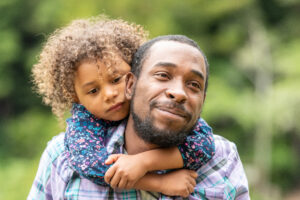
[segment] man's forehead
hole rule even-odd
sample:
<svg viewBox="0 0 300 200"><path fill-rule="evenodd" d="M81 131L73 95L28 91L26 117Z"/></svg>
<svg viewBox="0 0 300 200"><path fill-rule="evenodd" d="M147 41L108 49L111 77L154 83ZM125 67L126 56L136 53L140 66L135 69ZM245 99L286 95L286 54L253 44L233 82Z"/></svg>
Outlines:
<svg viewBox="0 0 300 200"><path fill-rule="evenodd" d="M184 60L187 62L204 64L204 58L202 54L197 48L185 43L174 41L163 41L165 40L154 43L152 46L149 50L147 57L145 60L144 64L150 64L152 65L157 62L162 62L162 61L166 62L170 61L171 62L175 62L180 59Z"/></svg>
<svg viewBox="0 0 300 200"><path fill-rule="evenodd" d="M194 49L195 49L195 50L200 52L197 48L187 43L179 41L169 40L160 40L162 41L158 41L154 43L150 49L151 52L153 49L160 48L166 48L170 49L170 50L174 48L178 48L184 46Z"/></svg>

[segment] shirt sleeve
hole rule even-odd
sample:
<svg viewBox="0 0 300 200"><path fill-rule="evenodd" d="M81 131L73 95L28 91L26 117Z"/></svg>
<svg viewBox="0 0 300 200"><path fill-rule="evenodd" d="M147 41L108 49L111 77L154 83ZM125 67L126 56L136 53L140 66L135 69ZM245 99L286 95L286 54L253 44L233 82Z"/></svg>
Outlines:
<svg viewBox="0 0 300 200"><path fill-rule="evenodd" d="M48 190L47 192L47 186L49 181L51 168L51 158L50 158L48 153L46 152L44 152L41 158L37 173L33 183L30 190L27 200L42 200L51 199L52 197L51 190Z"/></svg>
<svg viewBox="0 0 300 200"><path fill-rule="evenodd" d="M197 170L211 159L215 153L215 147L213 135L211 127L209 127L207 123L201 118L200 118L192 132L192 134L187 137L183 144L179 145L178 148L182 156L184 164L184 168L195 170Z"/></svg>
<svg viewBox="0 0 300 200"><path fill-rule="evenodd" d="M106 143L106 138L109 137L107 130L108 122L96 118L92 115L84 108L77 105L77 108L73 106L72 117L67 120L67 126L65 138L65 146L69 154L68 158L70 166L77 172L82 176L91 180L95 183L103 186L107 186L104 180L105 171L106 172L110 166L105 164L105 160L109 157L105 143Z"/></svg>
<svg viewBox="0 0 300 200"><path fill-rule="evenodd" d="M61 135L56 136L48 143L47 147L43 153L41 157L37 173L27 198L27 200L47 200L58 199L55 194L60 194L57 189L63 190L65 187L64 181L56 181L59 180L65 180L65 177L60 176L55 169L55 167L53 167L57 165L57 159L62 153L64 148L63 143L63 134L59 134ZM72 173L65 172L64 174L69 175ZM52 186L54 181L57 187Z"/></svg>

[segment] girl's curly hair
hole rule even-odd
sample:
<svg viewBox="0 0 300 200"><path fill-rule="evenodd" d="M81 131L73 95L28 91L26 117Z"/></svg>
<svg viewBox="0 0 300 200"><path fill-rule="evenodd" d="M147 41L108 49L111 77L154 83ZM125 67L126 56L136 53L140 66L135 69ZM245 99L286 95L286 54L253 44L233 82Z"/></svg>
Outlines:
<svg viewBox="0 0 300 200"><path fill-rule="evenodd" d="M33 66L32 73L33 81L37 93L41 95L45 104L51 106L53 112L59 119L63 119L65 111L70 108L76 97L74 86L74 74L80 62L85 59L99 59L109 67L115 64L114 59L117 56L122 58L127 64L131 65L133 55L141 44L146 41L148 34L141 26L118 19L116 21L103 16L86 19L75 20L65 27L57 30L51 35L45 44L39 57L38 63Z"/></svg>

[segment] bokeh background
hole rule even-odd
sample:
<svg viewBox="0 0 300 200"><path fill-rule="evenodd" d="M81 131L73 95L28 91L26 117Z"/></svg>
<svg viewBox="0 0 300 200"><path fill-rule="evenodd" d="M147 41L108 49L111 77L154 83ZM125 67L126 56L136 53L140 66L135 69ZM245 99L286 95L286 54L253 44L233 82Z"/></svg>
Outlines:
<svg viewBox="0 0 300 200"><path fill-rule="evenodd" d="M280 199L289 200L300 199L300 89L300 0L294 0L149 0L63 0L0 0L0 200L17 200L26 198L37 170L40 156L48 141L55 135L64 130L52 114L49 107L42 105L41 98L32 92L30 73L45 40L54 30L67 24L74 19L85 18L102 14L140 24L150 31L150 38L163 34L184 34L196 40L207 55L210 65L210 79L207 97L202 115L214 129L214 133L219 134L236 143L249 180L251 198L255 200Z"/></svg>

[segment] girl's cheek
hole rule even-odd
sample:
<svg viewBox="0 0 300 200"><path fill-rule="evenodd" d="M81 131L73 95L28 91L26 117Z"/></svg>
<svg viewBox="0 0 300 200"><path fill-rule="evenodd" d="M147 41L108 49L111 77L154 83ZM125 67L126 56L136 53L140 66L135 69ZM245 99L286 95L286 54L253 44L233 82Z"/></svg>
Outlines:
<svg viewBox="0 0 300 200"><path fill-rule="evenodd" d="M122 92L122 94L125 90L125 81L122 85L121 83L119 87L119 92Z"/></svg>

